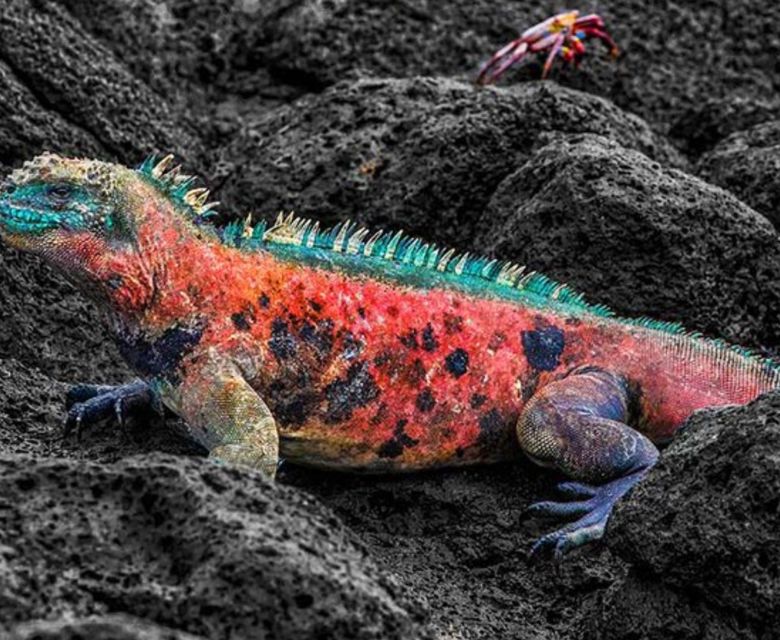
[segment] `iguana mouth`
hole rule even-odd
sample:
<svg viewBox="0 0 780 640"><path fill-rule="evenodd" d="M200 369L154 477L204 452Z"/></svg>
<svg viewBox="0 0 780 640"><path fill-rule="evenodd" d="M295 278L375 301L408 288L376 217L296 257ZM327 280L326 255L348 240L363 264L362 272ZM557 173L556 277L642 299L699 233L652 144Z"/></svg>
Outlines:
<svg viewBox="0 0 780 640"><path fill-rule="evenodd" d="M31 213L27 210L18 208L3 202L0 199L0 234L3 230L8 233L21 234L38 233L52 227L52 221L48 220L42 219L40 215Z"/></svg>

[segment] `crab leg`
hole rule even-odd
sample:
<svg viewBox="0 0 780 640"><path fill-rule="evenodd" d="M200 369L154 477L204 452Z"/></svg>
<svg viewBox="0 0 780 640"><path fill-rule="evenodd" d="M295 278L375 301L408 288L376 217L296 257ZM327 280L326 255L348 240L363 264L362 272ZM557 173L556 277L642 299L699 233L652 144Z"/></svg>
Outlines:
<svg viewBox="0 0 780 640"><path fill-rule="evenodd" d="M544 79L548 76L553 63L556 57L559 53L566 39L568 33L568 29L559 34L546 60L541 77Z"/></svg>
<svg viewBox="0 0 780 640"><path fill-rule="evenodd" d="M578 67L585 52L585 48L583 42L577 37L576 33L568 37L567 36L561 55L565 61L570 63L577 67Z"/></svg>
<svg viewBox="0 0 780 640"><path fill-rule="evenodd" d="M478 84L490 83L494 81L509 67L524 57L528 50L528 43L519 39L510 43L495 54L491 58L481 69L477 79ZM494 66L496 68L491 71Z"/></svg>
<svg viewBox="0 0 780 640"><path fill-rule="evenodd" d="M614 57L618 56L619 50L613 39L603 30L596 28L586 28L588 27L579 30L584 36L597 38L610 48L610 54Z"/></svg>
<svg viewBox="0 0 780 640"><path fill-rule="evenodd" d="M578 29L593 27L601 29L605 26L604 20L599 16L595 14L589 14L578 19L574 22L573 26L575 30L580 30Z"/></svg>

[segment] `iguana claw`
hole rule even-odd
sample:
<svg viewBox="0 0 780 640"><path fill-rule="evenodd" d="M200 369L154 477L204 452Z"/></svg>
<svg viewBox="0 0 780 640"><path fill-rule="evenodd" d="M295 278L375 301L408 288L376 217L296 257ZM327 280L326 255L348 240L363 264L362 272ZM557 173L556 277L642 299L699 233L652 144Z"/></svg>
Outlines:
<svg viewBox="0 0 780 640"><path fill-rule="evenodd" d="M63 437L68 438L75 430L77 439L81 439L84 427L112 418L114 418L124 433L126 416L148 409L160 413L160 408L152 388L143 380L138 380L121 386L93 385L78 385L71 388L66 395L66 407L68 412L63 425Z"/></svg>
<svg viewBox="0 0 780 640"><path fill-rule="evenodd" d="M558 485L559 491L567 495L582 499L569 502L543 501L530 505L525 511L537 515L567 518L580 516L577 520L551 533L544 535L532 546L531 557L536 557L548 550L552 550L555 559L559 561L567 550L601 538L604 534L609 517L616 502L646 475L648 468L640 470L597 487L575 482L565 482Z"/></svg>

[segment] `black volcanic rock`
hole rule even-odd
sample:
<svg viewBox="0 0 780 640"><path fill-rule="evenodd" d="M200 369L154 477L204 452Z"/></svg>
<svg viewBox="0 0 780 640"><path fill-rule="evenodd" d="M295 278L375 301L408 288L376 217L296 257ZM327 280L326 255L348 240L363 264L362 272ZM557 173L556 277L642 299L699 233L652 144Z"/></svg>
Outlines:
<svg viewBox="0 0 780 640"><path fill-rule="evenodd" d="M745 202L767 217L776 226L780 226L780 120L772 120L732 134L701 158L697 166L697 173L704 179L728 189Z"/></svg>
<svg viewBox="0 0 780 640"><path fill-rule="evenodd" d="M27 0L8 0L0 13L0 96L0 113L5 113L4 124L0 128L0 167L4 170L43 150L87 154L138 162L148 153L166 149L188 158L194 164L200 160L201 144L184 116L175 114L167 102L129 72L111 52L88 34L77 20L55 2Z"/></svg>
<svg viewBox="0 0 780 640"><path fill-rule="evenodd" d="M425 636L420 605L405 600L398 585L383 575L337 519L310 497L266 480L262 475L180 458L148 456L128 459L111 466L65 460L36 461L25 457L6 457L0 460L0 628L32 619L99 614L119 610L169 627L209 637L340 638L412 638Z"/></svg>
<svg viewBox="0 0 780 640"><path fill-rule="evenodd" d="M617 510L609 534L609 546L633 565L627 584L615 589L604 608L598 629L614 629L613 621L622 629L646 626L654 632L643 637L662 637L680 625L680 609L697 612L698 621L688 615L691 628L707 629L700 621L709 617L714 624L751 638L771 637L780 624L780 559L776 551L780 545L780 393L774 391L746 406L697 412L688 422L685 429L664 452L659 465ZM676 604L672 607L657 607L651 625L641 619L644 613L625 605L649 592L659 605L665 599ZM673 637L711 637L715 635L677 634ZM603 636L611 638L627 637L615 632Z"/></svg>
<svg viewBox="0 0 780 640"><path fill-rule="evenodd" d="M121 359L111 340L102 318L92 303L65 281L64 277L37 258L3 247L0 251L0 271L4 275L0 280L0 355L17 360L31 367L40 367L49 371L56 370L61 379L76 381L85 377L94 377L96 382L121 381L122 377L130 375L130 370Z"/></svg>
<svg viewBox="0 0 780 640"><path fill-rule="evenodd" d="M85 30L114 52L135 75L172 101L182 101L180 91L205 110L224 101L275 103L303 93L318 92L348 77L408 77L428 75L473 79L481 62L520 32L552 15L549 2L499 3L482 0L450 0L439 2L366 3L360 0L342 0L337 2L274 0L164 0L157 2L130 2L63 0L39 0L36 6L63 6L84 25ZM777 114L775 61L780 53L780 42L771 28L780 22L780 9L771 3L750 0L722 5L685 0L669 5L626 0L602 2L596 8L623 52L614 62L599 42L588 43L588 54L578 70L556 62L552 77L564 85L608 98L624 109L642 115L659 133L669 133L681 147L695 156L717 141L716 136L730 133L728 121L748 112L724 108L721 124L712 125L711 106L739 101L768 106ZM508 85L539 77L542 57L530 57L525 64L508 72L501 82Z"/></svg>
<svg viewBox="0 0 780 640"><path fill-rule="evenodd" d="M222 171L228 174L220 193L236 212L250 208L267 217L292 209L302 216L313 216L330 222L350 218L374 226L391 226L472 250L473 231L497 185L528 157L545 132L601 134L643 152L669 166L682 162L673 148L653 134L644 121L620 110L606 100L565 89L553 83L532 83L506 88L478 88L460 81L420 77L400 80L370 79L341 83L319 95L308 97L248 123L246 130L220 153Z"/></svg>
<svg viewBox="0 0 780 640"><path fill-rule="evenodd" d="M682 149L688 156L696 158L709 151L730 135L770 120L776 119L780 113L780 98L760 99L737 93L715 99L711 98L691 105L677 120L669 131L671 137L682 141Z"/></svg>
<svg viewBox="0 0 780 640"><path fill-rule="evenodd" d="M744 343L777 346L780 341L780 246L777 233L765 218L724 190L675 169L671 169L637 151L597 136L556 136L498 186L483 217L483 227L476 240L478 246L492 246L496 257L514 259L589 294L589 300L606 303L620 313L682 322L689 327Z"/></svg>
<svg viewBox="0 0 780 640"><path fill-rule="evenodd" d="M205 637L187 633L121 614L109 614L73 619L63 618L55 620L30 622L17 625L11 633L10 640L83 640L87 638L91 640L201 640Z"/></svg>

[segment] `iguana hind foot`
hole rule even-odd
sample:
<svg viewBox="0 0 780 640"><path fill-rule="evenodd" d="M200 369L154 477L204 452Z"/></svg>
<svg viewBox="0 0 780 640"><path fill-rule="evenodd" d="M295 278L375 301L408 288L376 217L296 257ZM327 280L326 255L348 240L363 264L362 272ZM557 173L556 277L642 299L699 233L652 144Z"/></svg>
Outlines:
<svg viewBox="0 0 780 640"><path fill-rule="evenodd" d="M541 465L558 469L575 481L560 483L559 489L576 500L569 502L540 502L528 507L531 513L578 519L556 531L541 537L531 548L532 557L550 549L558 559L568 550L602 537L614 504L648 473L657 460L659 453L649 439L628 425L630 397L628 386L623 376L599 368L585 367L545 386L530 399L518 420L517 435L522 448L531 459Z"/></svg>
<svg viewBox="0 0 780 640"><path fill-rule="evenodd" d="M615 503L645 476L650 468L643 468L635 472L593 488L593 495L587 499L569 502L548 501L535 503L529 506L526 512L538 515L562 518L580 517L561 528L540 538L532 547L531 556L537 556L550 549L558 560L567 550L602 538Z"/></svg>

